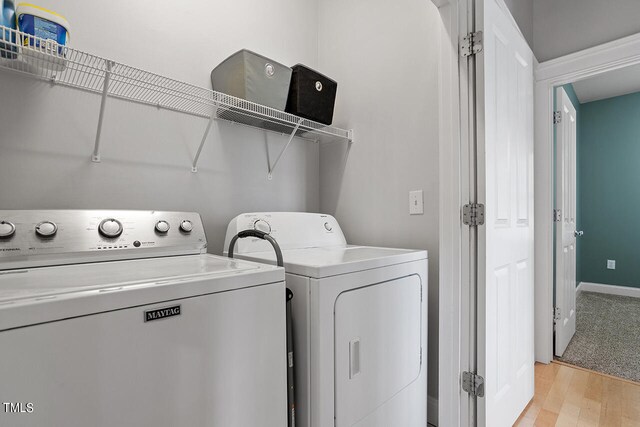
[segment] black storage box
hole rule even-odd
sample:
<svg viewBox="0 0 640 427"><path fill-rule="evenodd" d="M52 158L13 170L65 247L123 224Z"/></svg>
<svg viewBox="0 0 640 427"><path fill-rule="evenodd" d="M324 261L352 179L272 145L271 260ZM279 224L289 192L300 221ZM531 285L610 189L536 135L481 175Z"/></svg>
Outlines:
<svg viewBox="0 0 640 427"><path fill-rule="evenodd" d="M332 123L335 100L337 89L337 83L333 80L301 64L298 64L292 67L293 72L292 74L287 103L286 112L297 115L301 117L329 125Z"/></svg>

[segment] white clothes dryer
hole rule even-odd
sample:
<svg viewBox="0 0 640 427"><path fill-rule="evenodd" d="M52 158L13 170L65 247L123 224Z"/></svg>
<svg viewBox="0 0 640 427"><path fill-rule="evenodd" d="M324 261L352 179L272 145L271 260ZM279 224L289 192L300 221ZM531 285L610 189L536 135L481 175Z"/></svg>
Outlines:
<svg viewBox="0 0 640 427"><path fill-rule="evenodd" d="M428 259L426 251L348 245L339 225L332 215L278 212L274 213L245 213L233 219L228 226L225 251L231 239L241 230L254 229L267 233L277 241L281 249L286 273L286 286L293 291L293 327L295 363L296 425L300 427L386 427L390 426L425 427L427 420L427 374L426 369L427 335L427 281ZM269 243L257 238L247 238L237 241L234 256L253 261L275 263L276 256Z"/></svg>

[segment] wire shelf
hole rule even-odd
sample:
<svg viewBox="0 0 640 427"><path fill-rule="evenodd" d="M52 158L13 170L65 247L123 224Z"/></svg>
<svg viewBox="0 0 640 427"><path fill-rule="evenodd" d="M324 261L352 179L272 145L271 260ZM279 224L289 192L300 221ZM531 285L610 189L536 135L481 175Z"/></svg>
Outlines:
<svg viewBox="0 0 640 427"><path fill-rule="evenodd" d="M111 97L206 118L219 119L317 141L340 140L352 141L351 131L305 119L282 111L130 66L69 47L59 45L53 40L42 39L0 25L0 69L26 74L42 80L103 95L103 101L93 161L99 161L98 149L105 98Z"/></svg>

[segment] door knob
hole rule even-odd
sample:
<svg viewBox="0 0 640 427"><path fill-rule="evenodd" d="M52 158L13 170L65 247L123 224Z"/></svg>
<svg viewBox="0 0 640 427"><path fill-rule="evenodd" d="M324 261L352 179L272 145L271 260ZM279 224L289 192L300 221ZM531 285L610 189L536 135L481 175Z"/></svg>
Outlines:
<svg viewBox="0 0 640 427"><path fill-rule="evenodd" d="M579 237L583 236L584 232L585 231L574 231L574 235L575 237Z"/></svg>

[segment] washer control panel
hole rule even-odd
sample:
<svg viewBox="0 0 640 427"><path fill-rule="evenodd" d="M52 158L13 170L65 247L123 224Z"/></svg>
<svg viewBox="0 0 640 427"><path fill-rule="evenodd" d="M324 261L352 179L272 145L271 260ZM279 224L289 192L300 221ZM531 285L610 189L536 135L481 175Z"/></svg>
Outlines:
<svg viewBox="0 0 640 427"><path fill-rule="evenodd" d="M0 270L38 266L100 261L118 260L160 256L205 253L207 245L203 224L199 214L191 212L81 210L56 210L28 211L0 211Z"/></svg>

